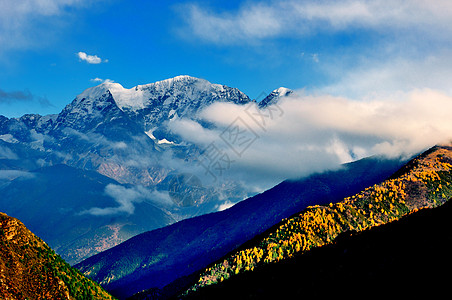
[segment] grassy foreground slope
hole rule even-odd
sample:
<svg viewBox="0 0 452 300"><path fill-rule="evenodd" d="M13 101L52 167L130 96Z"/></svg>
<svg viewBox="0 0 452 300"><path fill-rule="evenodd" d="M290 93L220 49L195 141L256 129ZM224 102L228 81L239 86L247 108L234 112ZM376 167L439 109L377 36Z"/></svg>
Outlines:
<svg viewBox="0 0 452 300"><path fill-rule="evenodd" d="M322 206L312 206L292 218L282 221L280 225L271 230L263 239L236 252L205 270L201 275L197 283L189 290L193 291L202 287L224 281L238 274L253 270L258 267L291 258L298 253L306 253L312 249L333 243L339 235L351 232L360 232L370 228L397 220L406 215L424 208L432 208L444 204L452 195L452 147L446 146L437 146L414 159L389 179L366 189L361 192L338 203Z"/></svg>
<svg viewBox="0 0 452 300"><path fill-rule="evenodd" d="M95 282L85 277L78 271L70 266L63 260L45 243L30 231L18 220L0 212L0 299L114 299Z"/></svg>

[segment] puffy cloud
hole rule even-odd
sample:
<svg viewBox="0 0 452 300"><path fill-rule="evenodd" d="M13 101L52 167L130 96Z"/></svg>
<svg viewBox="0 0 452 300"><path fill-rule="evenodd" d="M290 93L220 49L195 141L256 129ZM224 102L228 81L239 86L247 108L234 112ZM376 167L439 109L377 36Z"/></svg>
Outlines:
<svg viewBox="0 0 452 300"><path fill-rule="evenodd" d="M212 133L212 132L204 128L202 125L195 121L187 119L176 119L178 118L170 120L168 123L169 129L175 132L183 138L183 139L187 139L194 143L199 145L202 144L207 144L211 142L216 137L216 133Z"/></svg>
<svg viewBox="0 0 452 300"><path fill-rule="evenodd" d="M103 60L99 57L96 55L88 55L87 53L83 52L78 52L77 55L79 57L80 61L84 61L88 63L89 64L99 64L103 62L105 63L109 61L107 60ZM99 79L98 77L97 79Z"/></svg>

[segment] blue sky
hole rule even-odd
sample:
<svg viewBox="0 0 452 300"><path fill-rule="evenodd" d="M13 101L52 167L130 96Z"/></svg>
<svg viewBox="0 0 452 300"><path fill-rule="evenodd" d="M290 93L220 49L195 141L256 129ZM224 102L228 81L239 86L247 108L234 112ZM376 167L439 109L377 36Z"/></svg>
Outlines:
<svg viewBox="0 0 452 300"><path fill-rule="evenodd" d="M451 95L450 79L452 74L452 4L447 0L425 1L421 0L369 1L298 1L292 0L270 1L207 1L71 0L0 0L0 114L15 118L26 113L57 113L85 89L108 79L119 83L128 88L184 74L239 88L253 99L281 86L304 91L310 94L328 94L362 100L427 88Z"/></svg>

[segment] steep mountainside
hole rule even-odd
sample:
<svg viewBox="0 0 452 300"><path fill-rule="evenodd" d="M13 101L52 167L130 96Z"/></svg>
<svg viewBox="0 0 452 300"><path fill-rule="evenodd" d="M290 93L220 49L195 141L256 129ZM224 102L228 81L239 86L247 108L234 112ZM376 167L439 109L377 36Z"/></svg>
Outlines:
<svg viewBox="0 0 452 300"><path fill-rule="evenodd" d="M375 159L366 159L346 165L341 170L317 174L301 180L284 182L266 192L241 202L227 210L182 221L167 227L139 235L107 251L103 252L84 261L76 266L82 272L99 282L109 291L116 296L124 298L142 290L152 288L161 288L179 278L190 274L204 267L271 226L312 204L323 204L338 201L388 177L403 164L398 160L391 161Z"/></svg>
<svg viewBox="0 0 452 300"><path fill-rule="evenodd" d="M45 243L26 228L21 222L0 212L0 294L2 299L114 299L96 283L80 274L78 271L72 268L57 255Z"/></svg>
<svg viewBox="0 0 452 300"><path fill-rule="evenodd" d="M439 206L446 202L452 195L452 146L434 147L412 161L386 181L368 188L359 193L340 202L322 206L317 205L310 207L291 218L286 220L265 234L263 238L248 245L226 257L204 271L192 290L226 280L240 273L252 271L256 268L292 257L298 253L305 253L315 248L333 243L339 236L352 232L358 232L397 220L406 215L423 208L430 208Z"/></svg>
<svg viewBox="0 0 452 300"><path fill-rule="evenodd" d="M295 91L282 87L279 88L273 91L261 101L258 104L259 107L264 108L262 107L267 107L271 105L276 104L279 102L280 98L287 97L295 95Z"/></svg>
<svg viewBox="0 0 452 300"><path fill-rule="evenodd" d="M336 298L354 295L378 297L423 298L441 298L449 292L450 276L448 272L452 267L452 204L450 200L442 206L431 209L424 209L404 217L397 221L352 234L346 233L339 235L333 244L315 249L301 255L297 254L293 257L257 268L252 272L244 272L220 283L199 289L196 293L192 293L188 299L299 299L307 297L318 298L332 297Z"/></svg>

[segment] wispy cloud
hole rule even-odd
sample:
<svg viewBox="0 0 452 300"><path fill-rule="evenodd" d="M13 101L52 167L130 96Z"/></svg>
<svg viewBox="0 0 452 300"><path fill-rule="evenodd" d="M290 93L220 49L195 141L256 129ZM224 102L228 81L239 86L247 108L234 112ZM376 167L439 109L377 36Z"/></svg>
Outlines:
<svg viewBox="0 0 452 300"><path fill-rule="evenodd" d="M54 32L61 26L52 26L56 20L61 21L60 17L67 16L71 14L70 10L74 8L81 8L103 0L17 0L13 1L3 0L0 3L0 54L6 50L22 48L26 48L43 44L43 41L49 41Z"/></svg>
<svg viewBox="0 0 452 300"><path fill-rule="evenodd" d="M89 64L99 64L103 62L106 63L109 61L105 59L102 59L96 55L88 55L87 53L83 52L78 52L77 55L80 61L83 61Z"/></svg>
<svg viewBox="0 0 452 300"><path fill-rule="evenodd" d="M19 102L28 102L35 101L39 103L41 107L54 107L52 103L45 97L38 96L34 96L29 90L17 91L7 91L0 89L0 104L11 104Z"/></svg>
<svg viewBox="0 0 452 300"><path fill-rule="evenodd" d="M96 77L96 78L91 79L90 81L96 83L113 83L114 81L115 80L108 79L104 79Z"/></svg>
<svg viewBox="0 0 452 300"><path fill-rule="evenodd" d="M35 177L35 174L30 172L17 170L0 170L0 180L13 180L19 177L27 178L31 178ZM1 147L0 150L1 152Z"/></svg>
<svg viewBox="0 0 452 300"><path fill-rule="evenodd" d="M334 95L345 95L357 99L371 97L378 95L385 94L389 95L398 92L406 92L414 89L425 88L440 90L452 95L452 89L449 78L452 76L452 51L448 50L442 50L423 56L407 57L406 53L398 53L389 58L361 58L358 65L350 66L342 61L343 57L334 57L329 59L322 67L330 76L335 78L334 82L316 87L317 91Z"/></svg>
<svg viewBox="0 0 452 300"><path fill-rule="evenodd" d="M319 61L319 55L316 53L311 55L312 59L315 63L319 63L320 59Z"/></svg>
<svg viewBox="0 0 452 300"><path fill-rule="evenodd" d="M216 12L196 4L184 6L185 19L192 33L199 38L206 41L221 44L251 42L257 40L284 36L289 37L304 36L321 31L342 31L351 28L359 28L377 30L399 30L410 29L425 30L436 29L435 34L445 35L450 34L451 30L447 25L452 15L452 6L450 1L444 0L432 1L418 0L410 1L398 0L389 2L380 0L356 1L358 0L338 1L325 0L317 1L306 1L286 0L281 1L247 2L236 11L230 12Z"/></svg>
<svg viewBox="0 0 452 300"><path fill-rule="evenodd" d="M97 207L94 207L80 213L83 214L90 214L96 216L108 216L112 215L125 214L129 215L134 213L136 204L147 202L155 204L157 203L161 205L172 205L172 201L169 197L168 193L164 193L153 190L146 189L145 187L140 186L136 186L129 188L118 185L110 184L105 187L105 194L114 199L118 206L101 208Z"/></svg>
<svg viewBox="0 0 452 300"><path fill-rule="evenodd" d="M15 160L19 159L19 158L16 153L15 153L10 149L7 147L0 146L0 159L10 159Z"/></svg>
<svg viewBox="0 0 452 300"><path fill-rule="evenodd" d="M1 89L0 90L0 103L11 103L16 102L29 101L33 100L33 96L30 91L26 90L22 91L12 91L8 92Z"/></svg>

